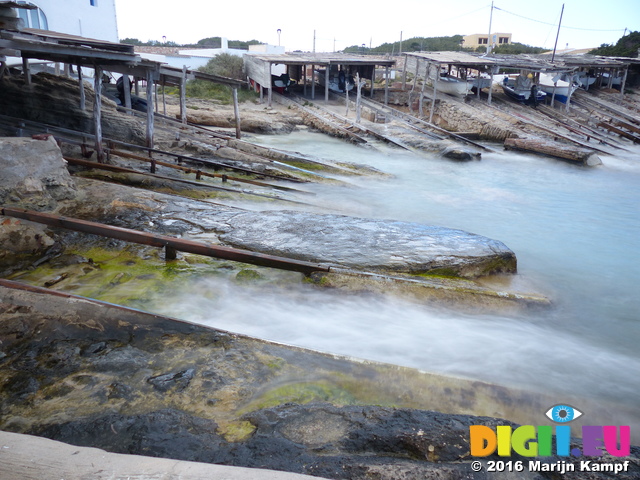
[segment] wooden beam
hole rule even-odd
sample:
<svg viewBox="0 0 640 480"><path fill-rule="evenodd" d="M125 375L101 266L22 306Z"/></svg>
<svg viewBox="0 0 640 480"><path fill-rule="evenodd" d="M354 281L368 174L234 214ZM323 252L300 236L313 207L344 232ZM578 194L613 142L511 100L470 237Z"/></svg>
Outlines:
<svg viewBox="0 0 640 480"><path fill-rule="evenodd" d="M79 64L77 67L78 71L78 77L80 96L80 101L79 108L83 111L87 110L86 109L86 96L84 83L83 76L82 68Z"/></svg>
<svg viewBox="0 0 640 480"><path fill-rule="evenodd" d="M180 108L181 122L186 125L187 123L186 100L186 73L187 69L186 65L183 65L182 74L180 81Z"/></svg>
<svg viewBox="0 0 640 480"><path fill-rule="evenodd" d="M98 163L104 163L104 154L102 142L101 111L102 81L102 74L103 72L101 67L96 65L94 69L94 104L93 113L94 125L95 145L95 149L97 156Z"/></svg>
<svg viewBox="0 0 640 480"><path fill-rule="evenodd" d="M33 221L47 225L122 240L128 242L163 248L169 247L179 251L257 265L310 274L317 271L329 272L330 267L304 261L254 252L228 247L215 245L135 230L51 214L43 213L21 209L3 208L0 211L1 215Z"/></svg>
<svg viewBox="0 0 640 480"><path fill-rule="evenodd" d="M25 84L29 86L32 84L31 77L30 69L28 61L28 57L22 57L23 74L25 78Z"/></svg>
<svg viewBox="0 0 640 480"><path fill-rule="evenodd" d="M386 82L385 85L385 100L384 104L388 106L389 94L390 74L390 70L389 66L386 66L385 69Z"/></svg>
<svg viewBox="0 0 640 480"><path fill-rule="evenodd" d="M154 107L153 94L154 84L153 75L150 69L147 73L147 82L146 89L147 109L146 134L146 141L147 147L152 148L154 147Z"/></svg>
<svg viewBox="0 0 640 480"><path fill-rule="evenodd" d="M239 110L238 97L237 88L233 86L232 92L234 108L234 112L236 128L236 138L241 140L241 123Z"/></svg>
<svg viewBox="0 0 640 480"><path fill-rule="evenodd" d="M311 67L312 74L311 91L311 97L313 101L315 98L315 65L312 64Z"/></svg>
<svg viewBox="0 0 640 480"><path fill-rule="evenodd" d="M437 86L438 80L440 73L440 69L439 65L435 65L436 72L435 73L435 78L433 82L433 98L431 107L430 112L429 123L433 123L433 118L435 107L437 92ZM429 73L431 69L431 64L429 62Z"/></svg>
<svg viewBox="0 0 640 480"><path fill-rule="evenodd" d="M330 73L330 65L329 63L326 67L325 74L325 103L329 103L329 93Z"/></svg>
<svg viewBox="0 0 640 480"><path fill-rule="evenodd" d="M131 85L129 76L126 74L122 75L123 81L123 89L125 105L126 108L131 109L132 102L131 101Z"/></svg>

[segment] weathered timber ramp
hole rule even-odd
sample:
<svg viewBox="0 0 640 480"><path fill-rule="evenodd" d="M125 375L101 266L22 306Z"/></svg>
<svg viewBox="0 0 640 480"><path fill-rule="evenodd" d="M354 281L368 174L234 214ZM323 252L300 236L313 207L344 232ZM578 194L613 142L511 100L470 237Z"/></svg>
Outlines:
<svg viewBox="0 0 640 480"><path fill-rule="evenodd" d="M361 100L362 105L386 117L391 117L412 129L434 140L443 140L445 137L455 141L471 145L483 151L493 151L492 149L465 137L448 131L414 115L403 112L400 110L377 101L363 97Z"/></svg>

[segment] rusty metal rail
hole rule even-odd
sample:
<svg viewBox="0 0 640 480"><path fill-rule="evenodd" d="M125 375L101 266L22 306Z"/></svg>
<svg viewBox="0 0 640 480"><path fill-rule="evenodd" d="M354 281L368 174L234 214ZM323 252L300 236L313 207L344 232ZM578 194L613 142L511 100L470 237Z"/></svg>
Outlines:
<svg viewBox="0 0 640 480"><path fill-rule="evenodd" d="M175 259L178 251L279 269L300 272L306 275L319 271L329 272L330 267L299 260L259 253L230 247L209 245L204 243L157 234L144 232L110 225L52 214L38 212L22 209L2 207L0 211L0 215L23 219L51 226L122 240L128 242L164 248L167 261Z"/></svg>

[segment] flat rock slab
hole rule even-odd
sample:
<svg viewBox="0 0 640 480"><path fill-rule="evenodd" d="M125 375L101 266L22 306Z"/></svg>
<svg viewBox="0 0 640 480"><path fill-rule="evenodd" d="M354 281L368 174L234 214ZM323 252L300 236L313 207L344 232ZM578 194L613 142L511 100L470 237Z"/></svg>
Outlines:
<svg viewBox="0 0 640 480"><path fill-rule="evenodd" d="M322 215L293 211L248 212L235 215L227 221L227 225L219 236L220 240L228 245L263 253L374 272L429 273L474 277L496 273L515 273L517 264L515 254L502 242L464 231L415 223L334 215Z"/></svg>

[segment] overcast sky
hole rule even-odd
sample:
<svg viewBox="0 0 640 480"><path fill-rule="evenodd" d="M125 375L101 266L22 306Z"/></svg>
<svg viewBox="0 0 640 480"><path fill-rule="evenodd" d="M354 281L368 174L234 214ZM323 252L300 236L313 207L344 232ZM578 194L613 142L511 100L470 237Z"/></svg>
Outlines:
<svg viewBox="0 0 640 480"><path fill-rule="evenodd" d="M174 0L115 0L120 40L129 37L141 40L173 41L180 44L195 43L202 38L221 36L233 40L255 40L276 45L280 42L288 50L312 51L315 31L316 51L328 52L354 45L374 46L413 37L429 37L488 33L492 1L480 0L406 0L399 2L379 2L351 0L345 1L326 0L322 1L190 0L183 4ZM626 28L632 31L640 31L640 0L494 0L492 33L512 33L512 41L553 49L562 6L564 11L557 48L588 48L617 42Z"/></svg>

